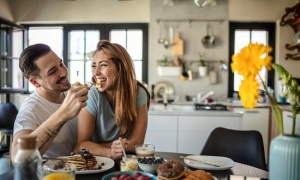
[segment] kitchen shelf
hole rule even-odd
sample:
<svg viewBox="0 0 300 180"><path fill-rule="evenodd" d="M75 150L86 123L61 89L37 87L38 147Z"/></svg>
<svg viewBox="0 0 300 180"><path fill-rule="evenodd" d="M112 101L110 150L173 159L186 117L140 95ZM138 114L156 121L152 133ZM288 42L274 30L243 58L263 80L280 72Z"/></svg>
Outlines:
<svg viewBox="0 0 300 180"><path fill-rule="evenodd" d="M164 22L186 22L190 23L195 22L216 22L223 23L224 21L224 19L157 19L157 23Z"/></svg>

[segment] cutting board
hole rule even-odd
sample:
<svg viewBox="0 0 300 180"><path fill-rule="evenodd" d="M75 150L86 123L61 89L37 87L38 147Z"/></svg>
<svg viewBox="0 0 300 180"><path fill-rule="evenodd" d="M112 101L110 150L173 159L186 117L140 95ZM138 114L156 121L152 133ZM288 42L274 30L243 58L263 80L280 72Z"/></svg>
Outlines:
<svg viewBox="0 0 300 180"><path fill-rule="evenodd" d="M180 37L179 32L180 31L176 30L175 37L173 41L172 50L172 55L177 56L181 56L183 55L183 51L184 43L182 39Z"/></svg>

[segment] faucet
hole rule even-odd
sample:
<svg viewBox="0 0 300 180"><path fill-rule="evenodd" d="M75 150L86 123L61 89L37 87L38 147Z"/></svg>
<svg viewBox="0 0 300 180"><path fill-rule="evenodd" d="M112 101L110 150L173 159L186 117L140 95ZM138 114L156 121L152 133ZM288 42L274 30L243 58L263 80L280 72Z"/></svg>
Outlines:
<svg viewBox="0 0 300 180"><path fill-rule="evenodd" d="M214 91L209 91L209 92L202 96L201 93L198 93L197 96L197 102L204 102L206 99L214 94Z"/></svg>

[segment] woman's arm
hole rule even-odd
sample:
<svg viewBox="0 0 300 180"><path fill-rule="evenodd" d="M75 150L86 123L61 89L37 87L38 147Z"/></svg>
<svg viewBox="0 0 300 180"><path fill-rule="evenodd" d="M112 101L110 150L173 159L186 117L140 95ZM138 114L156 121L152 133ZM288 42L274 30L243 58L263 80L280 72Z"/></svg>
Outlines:
<svg viewBox="0 0 300 180"><path fill-rule="evenodd" d="M128 152L135 152L135 145L144 143L145 136L147 128L148 120L148 111L147 104L145 104L137 108L137 115L133 128L133 133L131 137L128 141L124 140L123 143L125 144L127 153Z"/></svg>
<svg viewBox="0 0 300 180"><path fill-rule="evenodd" d="M92 142L92 140L94 133L95 127L96 117L94 116L88 111L84 108L80 112L78 116L78 132L77 145L75 151L76 153L80 152L80 150L84 148L89 150L93 155L103 156L112 158L111 149L111 147L110 149L112 143L106 143L98 144L94 142Z"/></svg>

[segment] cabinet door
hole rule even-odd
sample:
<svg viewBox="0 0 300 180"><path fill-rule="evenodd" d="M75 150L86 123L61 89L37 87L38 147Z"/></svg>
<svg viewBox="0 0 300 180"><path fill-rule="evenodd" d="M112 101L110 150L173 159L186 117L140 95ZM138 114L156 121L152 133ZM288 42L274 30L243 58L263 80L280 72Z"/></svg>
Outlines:
<svg viewBox="0 0 300 180"><path fill-rule="evenodd" d="M284 125L283 123L284 129L284 133L287 134L291 134L292 132L292 112L287 111L283 111L283 117ZM295 132L296 134L300 134L300 115L299 113L296 117L296 125Z"/></svg>
<svg viewBox="0 0 300 180"><path fill-rule="evenodd" d="M241 129L242 118L240 117L227 117L205 116L179 116L178 119L178 152L182 153L193 154L200 154L201 151L211 131L217 127L222 127L230 129Z"/></svg>
<svg viewBox="0 0 300 180"><path fill-rule="evenodd" d="M238 108L233 109L236 110L244 112L242 127L243 130L256 130L260 132L262 136L264 144L264 147L266 160L268 159L269 141L269 108L260 108L250 109Z"/></svg>
<svg viewBox="0 0 300 180"><path fill-rule="evenodd" d="M148 118L148 125L145 139L145 143L151 144L155 144L156 151L165 152L177 152L177 116L173 116L153 115L149 115Z"/></svg>

